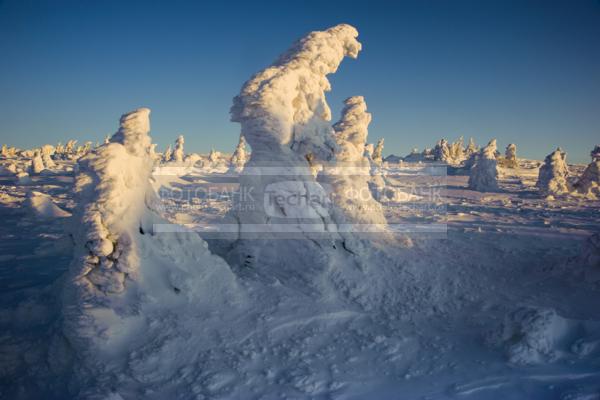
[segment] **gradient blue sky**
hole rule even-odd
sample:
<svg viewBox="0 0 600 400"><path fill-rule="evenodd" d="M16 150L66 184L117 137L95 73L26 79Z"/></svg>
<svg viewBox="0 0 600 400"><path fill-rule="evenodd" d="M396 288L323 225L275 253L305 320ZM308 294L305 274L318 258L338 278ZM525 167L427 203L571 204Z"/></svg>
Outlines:
<svg viewBox="0 0 600 400"><path fill-rule="evenodd" d="M570 161L589 162L589 150L600 141L600 0L533 1L451 0L399 1L280 1L276 2L90 1L56 1L0 0L0 142L25 148L72 139L99 141L116 130L120 114L140 106L151 107L152 135L161 150L179 134L185 134L187 151L207 152L212 147L230 152L238 139L239 125L228 121L231 100L251 74L267 66L296 39L311 30L319 30L346 21L359 29L363 50L357 60L346 60L335 75L330 76L333 88L328 97L336 120L344 97L363 94L373 115L369 140L386 137L385 153L406 154L414 147L432 146L440 137L473 136L479 144L497 136L500 148L512 141L518 145L519 155L541 159L558 145L568 151Z"/></svg>

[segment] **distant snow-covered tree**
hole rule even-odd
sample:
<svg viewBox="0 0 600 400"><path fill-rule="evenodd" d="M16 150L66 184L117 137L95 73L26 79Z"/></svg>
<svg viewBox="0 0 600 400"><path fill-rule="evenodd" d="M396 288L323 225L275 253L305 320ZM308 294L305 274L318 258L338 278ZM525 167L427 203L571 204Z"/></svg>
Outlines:
<svg viewBox="0 0 600 400"><path fill-rule="evenodd" d="M468 185L470 189L485 192L499 191L498 180L498 176L496 154L497 146L496 139L492 139L479 153L470 171L470 175Z"/></svg>
<svg viewBox="0 0 600 400"><path fill-rule="evenodd" d="M163 156L163 161L166 162L171 161L172 155L172 149L170 144L169 144L165 151L165 152Z"/></svg>
<svg viewBox="0 0 600 400"><path fill-rule="evenodd" d="M508 168L517 168L518 164L516 154L517 156L517 149L516 145L511 143L506 147L505 154L505 159L504 166Z"/></svg>
<svg viewBox="0 0 600 400"><path fill-rule="evenodd" d="M246 143L243 135L240 135L238 144L231 158L231 162L232 166L239 169L243 167L247 160L246 147Z"/></svg>
<svg viewBox="0 0 600 400"><path fill-rule="evenodd" d="M538 179L536 185L544 195L558 195L570 193L570 186L568 180L568 167L566 161L566 153L559 148L558 148L546 157L542 166L539 171Z"/></svg>
<svg viewBox="0 0 600 400"><path fill-rule="evenodd" d="M592 161L586 168L581 176L574 185L574 187L578 192L583 194L587 197L593 199L600 199L600 146L596 146L591 152Z"/></svg>
<svg viewBox="0 0 600 400"><path fill-rule="evenodd" d="M46 168L50 169L55 167L56 165L51 157L55 152L55 147L51 145L47 144L43 146L42 145L41 151L42 159L44 164Z"/></svg>
<svg viewBox="0 0 600 400"><path fill-rule="evenodd" d="M184 144L185 140L183 135L180 135L177 139L175 144L175 148L172 156L172 160L176 162L183 162L184 158Z"/></svg>
<svg viewBox="0 0 600 400"><path fill-rule="evenodd" d="M38 174L42 172L45 168L41 154L41 151L38 149L36 149L32 158L31 163L31 172L34 174Z"/></svg>
<svg viewBox="0 0 600 400"><path fill-rule="evenodd" d="M383 158L384 138L380 138L375 146L372 155L372 159L376 164L380 166L382 164Z"/></svg>

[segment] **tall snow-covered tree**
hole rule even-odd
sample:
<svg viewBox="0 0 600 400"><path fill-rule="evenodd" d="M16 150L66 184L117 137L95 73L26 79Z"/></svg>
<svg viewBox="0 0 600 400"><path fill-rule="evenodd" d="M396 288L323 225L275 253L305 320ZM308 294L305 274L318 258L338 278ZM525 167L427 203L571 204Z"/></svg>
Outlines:
<svg viewBox="0 0 600 400"><path fill-rule="evenodd" d="M574 188L579 192L592 199L600 199L600 146L597 145L590 153L592 160L590 164L586 168L581 176L574 185Z"/></svg>
<svg viewBox="0 0 600 400"><path fill-rule="evenodd" d="M492 139L479 153L472 167L471 167L468 185L470 189L485 192L499 191L498 180L498 176L496 154L497 146L496 139Z"/></svg>
<svg viewBox="0 0 600 400"><path fill-rule="evenodd" d="M538 179L536 185L539 188L540 192L546 195L558 195L570 193L571 189L567 178L569 174L566 159L566 153L559 148L558 148L546 157L539 171Z"/></svg>
<svg viewBox="0 0 600 400"><path fill-rule="evenodd" d="M375 146L372 155L372 159L377 165L381 165L383 161L384 138L380 138Z"/></svg>
<svg viewBox="0 0 600 400"><path fill-rule="evenodd" d="M515 168L518 166L517 157L517 149L516 144L515 144L510 143L506 148L505 153L505 167L510 168Z"/></svg>
<svg viewBox="0 0 600 400"><path fill-rule="evenodd" d="M175 144L175 148L173 152L172 159L173 161L178 162L183 162L184 158L184 144L185 140L183 135L180 135L177 139Z"/></svg>
<svg viewBox="0 0 600 400"><path fill-rule="evenodd" d="M243 167L247 160L246 147L246 143L243 135L240 135L238 144L231 158L231 165L238 169Z"/></svg>

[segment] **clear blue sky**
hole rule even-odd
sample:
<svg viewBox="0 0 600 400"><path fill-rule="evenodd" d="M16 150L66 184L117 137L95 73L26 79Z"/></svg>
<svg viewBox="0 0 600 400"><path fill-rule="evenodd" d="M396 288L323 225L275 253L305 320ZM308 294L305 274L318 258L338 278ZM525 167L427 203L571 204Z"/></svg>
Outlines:
<svg viewBox="0 0 600 400"><path fill-rule="evenodd" d="M310 30L319 30L343 22L356 26L364 49L357 60L346 60L331 79L333 87L328 99L336 120L344 97L364 94L373 116L369 140L386 137L385 153L406 154L413 147L431 146L441 137L473 136L479 144L497 136L501 148L510 142L517 143L520 155L541 158L560 144L569 154L569 161L587 162L592 145L600 142L600 0L532 1L452 0L396 1L288 1L266 2L100 1L58 1L0 0L0 142L26 148L73 138L96 141L115 131L120 114L140 106L151 107L152 134L160 149L184 133L187 151L232 150L237 140L239 125L228 121L230 102L250 75L268 65L295 40Z"/></svg>

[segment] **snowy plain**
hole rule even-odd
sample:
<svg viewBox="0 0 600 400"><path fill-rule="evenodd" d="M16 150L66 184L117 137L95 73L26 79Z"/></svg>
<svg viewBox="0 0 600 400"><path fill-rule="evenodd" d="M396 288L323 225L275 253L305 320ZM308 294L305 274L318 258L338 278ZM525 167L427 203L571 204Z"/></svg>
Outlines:
<svg viewBox="0 0 600 400"><path fill-rule="evenodd" d="M0 278L2 282L0 321L0 394L3 398L178 399L596 399L600 398L600 283L599 257L600 203L595 197L556 192L571 187L586 166L567 164L560 148L545 161L514 159L511 168L499 165L495 139L473 157L470 172L463 142L436 145L434 157L462 156L460 167L431 161L390 163L382 161L383 139L375 146L366 143L371 116L361 95L348 98L339 121L334 123L324 94L331 89L327 75L335 72L345 57L356 58L361 49L355 28L344 24L302 38L269 67L251 77L234 99L231 113L252 150L247 161L241 138L235 154L186 155L182 136L164 153L156 153L150 134L150 109L141 108L123 115L117 132L102 145L57 150L50 161L49 148L17 152L4 148L0 164ZM303 205L278 200L282 197L312 199ZM541 165L547 166L548 182L538 185ZM374 233L340 228L386 228ZM361 202L347 195L351 192L367 195ZM592 190L597 190L597 174L591 172ZM234 226L223 236L214 230Z"/></svg>

